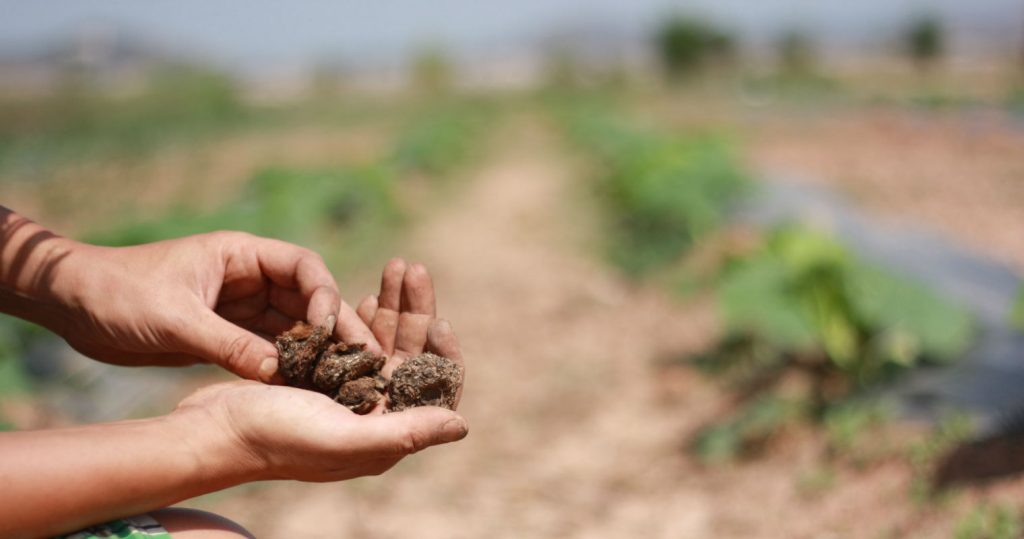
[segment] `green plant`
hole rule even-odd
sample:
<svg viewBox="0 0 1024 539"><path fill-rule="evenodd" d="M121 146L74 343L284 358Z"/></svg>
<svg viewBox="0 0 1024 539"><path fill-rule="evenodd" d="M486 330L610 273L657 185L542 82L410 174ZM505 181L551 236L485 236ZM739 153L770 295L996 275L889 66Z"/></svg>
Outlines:
<svg viewBox="0 0 1024 539"><path fill-rule="evenodd" d="M735 52L735 40L729 33L712 25L704 20L690 16L676 15L665 20L656 31L655 42L658 55L662 65L670 79L677 80L699 73L715 61L720 62L731 58Z"/></svg>
<svg viewBox="0 0 1024 539"><path fill-rule="evenodd" d="M4 315L0 315L0 398L27 393L33 389L33 384L24 367L24 355L38 341L49 336L48 332L40 327L22 320ZM0 412L0 431L12 430L15 426Z"/></svg>
<svg viewBox="0 0 1024 539"><path fill-rule="evenodd" d="M995 504L995 505L983 503L972 508L958 520L954 529L954 539L1016 539L1024 535L1024 516L1018 508L1014 507Z"/></svg>
<svg viewBox="0 0 1024 539"><path fill-rule="evenodd" d="M596 190L606 218L609 253L612 261L630 275L639 276L674 262L699 239L718 228L723 222L726 210L746 188L748 181L729 140L717 135L674 136L632 128L607 116L581 111L569 121L571 135L597 162L603 171L596 184Z"/></svg>
<svg viewBox="0 0 1024 539"><path fill-rule="evenodd" d="M249 115L232 80L224 74L200 66L167 64L153 68L147 75L146 83L140 91L124 96L102 91L88 82L87 78L71 73L55 93L35 97L3 98L0 102L0 166L32 171L66 161L89 157L136 156L166 142L196 137L229 126L241 123Z"/></svg>
<svg viewBox="0 0 1024 539"><path fill-rule="evenodd" d="M783 227L769 233L760 247L727 262L715 287L725 331L721 342L709 353L693 359L695 364L729 384L744 400L756 401L773 396L804 402L805 418L826 425L831 449L838 453L852 453L861 432L880 423L884 413L867 403L856 404L848 400L870 385L889 378L919 363L954 360L967 346L972 336L972 321L962 309L945 301L915 283L888 274L861 261L827 235L799 227Z"/></svg>
<svg viewBox="0 0 1024 539"><path fill-rule="evenodd" d="M968 345L971 335L971 319L962 309L941 299L915 283L895 277L855 259L839 244L826 235L803 228L785 227L772 232L762 248L746 258L731 263L718 287L721 312L728 333L762 341L782 355L788 354L825 362L825 367L838 369L856 384L869 383L895 370L911 366L923 360L944 361L955 358Z"/></svg>
<svg viewBox="0 0 1024 539"><path fill-rule="evenodd" d="M1018 293L1010 314L1010 323L1017 329L1024 332L1024 286L1018 292Z"/></svg>
<svg viewBox="0 0 1024 539"><path fill-rule="evenodd" d="M402 171L438 175L446 174L469 160L472 156L487 119L487 113L478 106L463 106L432 107L430 111L417 116L404 128L397 141L390 160Z"/></svg>
<svg viewBox="0 0 1024 539"><path fill-rule="evenodd" d="M241 196L213 211L201 211L185 208L176 209L157 219L129 220L114 228L90 235L86 239L92 243L117 246L138 244L217 230L238 230L313 246L331 246L330 253L345 251L344 259L354 260L353 252L363 252L377 241L401 216L393 195L393 175L387 168L367 166L354 168L314 169L269 168L254 174Z"/></svg>
<svg viewBox="0 0 1024 539"><path fill-rule="evenodd" d="M846 455L859 454L863 452L863 443L867 434L886 423L889 417L888 411L881 404L874 402L848 402L830 406L823 415L823 420L830 448L835 454ZM876 446L878 440L871 440L869 445Z"/></svg>
<svg viewBox="0 0 1024 539"><path fill-rule="evenodd" d="M907 456L912 472L912 478L910 488L911 497L916 503L923 505L932 501L936 493L933 487L932 477L936 466L940 459L952 449L958 445L970 439L975 430L969 416L963 414L956 413L944 416L940 422L925 439L918 440L909 447Z"/></svg>
<svg viewBox="0 0 1024 539"><path fill-rule="evenodd" d="M945 28L937 17L930 15L916 17L907 27L903 38L906 51L915 66L920 70L928 70L945 54L946 40Z"/></svg>
<svg viewBox="0 0 1024 539"><path fill-rule="evenodd" d="M740 408L726 419L702 429L691 441L690 450L706 463L712 464L730 461L759 447L786 425L798 420L805 411L802 403L769 395L757 399Z"/></svg>

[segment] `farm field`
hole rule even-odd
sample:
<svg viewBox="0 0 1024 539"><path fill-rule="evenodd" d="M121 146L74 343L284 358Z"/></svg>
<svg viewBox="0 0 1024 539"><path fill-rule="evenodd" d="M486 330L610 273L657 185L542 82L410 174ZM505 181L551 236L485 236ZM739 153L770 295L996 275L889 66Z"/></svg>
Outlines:
<svg viewBox="0 0 1024 539"><path fill-rule="evenodd" d="M1024 482L1016 475L934 492L929 486L944 455L966 441L968 429L954 414L939 426L910 425L869 408L845 407L876 384L928 362L954 361L969 339L969 316L937 294L872 272L824 231L811 228L754 231L730 227L726 207L772 173L836 189L870 216L928 228L1024 275L1024 120L999 103L931 108L898 102L879 105L846 98L806 107L788 101L759 105L696 91L625 87L609 91L372 97L354 94L267 108L240 102L233 117L204 118L199 106L191 123L153 116L171 127L152 137L148 128L93 121L86 130L4 134L0 142L0 189L4 203L65 234L109 245L124 245L225 228L279 237L322 251L349 303L372 291L383 263L395 254L427 264L438 288L439 314L453 322L469 365L461 410L471 425L467 440L408 458L384 476L323 485L275 482L241 486L184 503L231 517L261 537L439 537L1016 537L1024 533ZM4 319L0 417L7 428L39 428L85 421L49 393L67 372L44 374L25 368L24 359L49 337ZM124 415L164 413L192 389L227 375L199 367L184 372L169 391L141 394ZM822 303L781 301L758 318L735 316L734 296L744 308L778 299L767 271L804 264L814 271L779 274L792 298L828 296ZM900 305L860 300L863 283L882 290L907 289ZM934 316L908 321L918 306Z"/></svg>

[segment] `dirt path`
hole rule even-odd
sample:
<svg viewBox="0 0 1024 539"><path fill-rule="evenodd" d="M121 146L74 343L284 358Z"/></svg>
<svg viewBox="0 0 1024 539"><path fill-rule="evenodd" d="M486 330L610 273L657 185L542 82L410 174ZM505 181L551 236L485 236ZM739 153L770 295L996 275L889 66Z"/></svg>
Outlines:
<svg viewBox="0 0 1024 539"><path fill-rule="evenodd" d="M469 364L467 388L461 410L469 419L472 434L462 443L409 458L384 478L361 479L344 485L281 485L254 489L213 504L213 508L241 520L260 536L403 537L414 529L418 537L593 537L592 529L632 533L665 525L651 516L666 513L687 516L674 524L682 530L700 530L706 509L670 496L653 497L678 463L678 423L670 416L650 415L650 357L681 347L702 333L690 317L685 323L665 299L643 294L637 296L581 250L578 234L589 229L577 210L559 201L577 198L566 194L572 172L552 154L553 137L532 120L512 121L501 140L518 142L501 150L445 210L419 227L409 242L411 256L429 265L438 284L441 315L452 320L461 336ZM643 502L630 501L638 492Z"/></svg>
<svg viewBox="0 0 1024 539"><path fill-rule="evenodd" d="M415 229L409 254L432 268L439 291L441 315L451 319L462 338L469 365L467 388L461 410L470 421L471 433L465 441L408 458L385 476L325 486L288 483L255 486L203 501L199 505L240 521L261 537L487 538L596 537L869 537L913 523L906 469L889 464L851 474L838 471L832 491L809 491L797 480L818 468L816 442L804 438L752 464L709 469L695 465L682 449L686 433L717 410L721 399L711 386L683 373L674 385L685 390L666 397L653 359L697 345L714 330L708 305L680 306L661 294L627 286L582 247L593 229L585 211L564 200L575 200L572 165L557 153L557 140L535 117L510 120L500 140L507 141L450 204ZM927 536L934 523L916 527L916 536Z"/></svg>

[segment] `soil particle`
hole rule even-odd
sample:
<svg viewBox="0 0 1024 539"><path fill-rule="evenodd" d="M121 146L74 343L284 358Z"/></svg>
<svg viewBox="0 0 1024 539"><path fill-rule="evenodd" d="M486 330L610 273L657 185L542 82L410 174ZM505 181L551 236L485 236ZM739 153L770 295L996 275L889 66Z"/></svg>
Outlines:
<svg viewBox="0 0 1024 539"><path fill-rule="evenodd" d="M367 351L363 344L334 343L327 328L317 327L299 321L293 328L278 336L276 342L279 353L279 370L288 385L317 391L330 397L358 414L366 414L373 410L385 394L389 395L388 411L398 411L417 406L440 406L452 409L462 381L462 369L449 359L430 353L425 353L403 362L395 371L391 382L380 374L386 359Z"/></svg>
<svg viewBox="0 0 1024 539"><path fill-rule="evenodd" d="M329 334L325 328L311 325L300 321L294 327L277 337L276 344L279 355L279 372L288 384L296 387L309 388L310 375L321 353L328 342Z"/></svg>
<svg viewBox="0 0 1024 539"><path fill-rule="evenodd" d="M383 395L378 389L378 381L373 377L369 376L365 376L342 384L335 398L336 402L344 405L357 414L365 414L370 412L381 399Z"/></svg>
<svg viewBox="0 0 1024 539"><path fill-rule="evenodd" d="M384 358L373 354L364 350L362 345L348 345L340 343L330 346L323 354L313 373L313 385L319 390L328 394L335 391L343 384L365 376L373 376L383 367Z"/></svg>
<svg viewBox="0 0 1024 539"><path fill-rule="evenodd" d="M462 382L462 369L450 359L431 353L424 353L406 361L395 369L388 390L390 411L398 411L417 406L437 406L453 409L457 392Z"/></svg>

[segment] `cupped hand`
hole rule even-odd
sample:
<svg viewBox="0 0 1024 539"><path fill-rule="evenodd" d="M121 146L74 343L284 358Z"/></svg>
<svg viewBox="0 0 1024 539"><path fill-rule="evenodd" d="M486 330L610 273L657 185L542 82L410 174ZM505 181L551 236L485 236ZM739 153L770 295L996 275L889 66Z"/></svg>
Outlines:
<svg viewBox="0 0 1024 539"><path fill-rule="evenodd" d="M291 479L320 482L343 480L366 475L377 475L389 469L403 457L431 446L461 440L467 433L466 421L454 412L438 407L422 407L389 414L357 415L322 394L290 387L267 385L246 381L240 381L209 386L184 399L172 416L184 418L198 435L228 436L231 449L223 465L245 467L250 473L244 480L265 479Z"/></svg>
<svg viewBox="0 0 1024 539"><path fill-rule="evenodd" d="M332 325L338 338L350 342L364 342L374 352L381 349L367 326L341 298L336 283L318 254L295 245L238 232L218 232L131 247L115 248L80 245L68 259L66 277L60 285L73 314L57 330L75 349L98 360L125 365L186 365L199 362L215 363L245 378L270 381L277 368L277 351L270 339L300 320Z"/></svg>
<svg viewBox="0 0 1024 539"><path fill-rule="evenodd" d="M437 318L435 292L430 274L422 264L409 264L401 258L394 258L387 263L383 271L379 294L366 297L355 310L363 322L369 327L388 359L381 373L388 379L396 367L406 360L426 351L446 357L457 363L465 374L465 366L460 346L451 326L447 320ZM463 392L461 386L455 400L456 408Z"/></svg>

